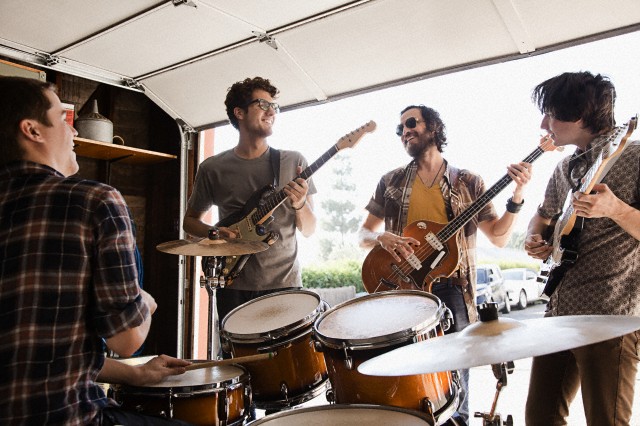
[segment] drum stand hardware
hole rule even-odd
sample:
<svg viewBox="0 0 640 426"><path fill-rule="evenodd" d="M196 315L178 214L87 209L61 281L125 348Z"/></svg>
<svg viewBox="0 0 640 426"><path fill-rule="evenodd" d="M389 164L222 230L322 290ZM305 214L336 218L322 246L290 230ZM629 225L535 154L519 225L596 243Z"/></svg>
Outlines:
<svg viewBox="0 0 640 426"><path fill-rule="evenodd" d="M492 370L497 380L496 391L490 412L486 413L479 412L475 412L474 417L479 417L483 419L483 426L513 426L513 418L510 414L506 416L506 420L502 421L500 414L495 412L499 396L503 388L507 386L507 375L513 373L514 367L514 361L509 361L507 362L503 362L499 364L492 364Z"/></svg>
<svg viewBox="0 0 640 426"><path fill-rule="evenodd" d="M217 360L217 356L214 352L214 343L215 335L214 330L215 326L214 321L214 311L216 303L216 289L225 287L225 277L219 273L223 261L223 257L213 256L206 256L202 258L202 268L204 275L200 281L200 285L206 289L208 296L208 319L207 342L207 360Z"/></svg>

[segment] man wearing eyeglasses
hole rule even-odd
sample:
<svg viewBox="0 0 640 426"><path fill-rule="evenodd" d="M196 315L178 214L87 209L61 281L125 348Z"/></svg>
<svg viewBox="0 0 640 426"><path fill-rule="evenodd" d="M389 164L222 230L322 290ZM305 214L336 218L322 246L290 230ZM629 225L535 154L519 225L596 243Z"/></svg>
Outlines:
<svg viewBox="0 0 640 426"><path fill-rule="evenodd" d="M279 91L267 79L256 77L232 84L225 101L226 111L231 124L239 131L239 142L233 149L222 152L203 161L197 172L193 192L189 200L183 224L184 230L193 236L208 237L213 226L202 220L206 212L214 205L218 206L219 216L222 219L240 211L255 193L270 184L283 189L288 199L273 212L273 221L268 228L280 235L267 251L252 255L229 287L217 290L217 308L220 321L234 308L257 297L273 292L302 287L301 270L297 257L296 229L308 238L315 231L316 219L313 209L312 195L316 190L312 180L306 181L298 176L307 165L306 159L296 151L275 150L269 146L267 139L272 133L275 119L280 107L273 101ZM225 227L221 227L216 230L222 238L242 237Z"/></svg>
<svg viewBox="0 0 640 426"><path fill-rule="evenodd" d="M455 168L441 155L447 143L445 126L437 111L423 105L411 105L401 112L401 120L396 132L412 160L408 165L389 172L383 176L366 208L369 213L360 229L360 243L362 247L371 248L378 244L392 255L397 262L409 257L420 242L410 236L403 236L403 228L417 220L445 224L458 215L485 192L485 186L481 177L469 171ZM436 280L432 286L432 292L452 311L454 323L446 333L459 332L477 319L475 300L476 268L475 248L477 229L481 230L493 244L503 247L508 241L518 213L523 203L523 189L530 179L531 164L520 163L507 166L508 174L516 183L513 195L507 204L507 211L499 218L491 201L483 208L461 229L459 238L460 262L456 271L449 278ZM448 421L451 425L468 424L468 370L461 370L461 384L460 405L457 413ZM378 232L384 226L384 232Z"/></svg>

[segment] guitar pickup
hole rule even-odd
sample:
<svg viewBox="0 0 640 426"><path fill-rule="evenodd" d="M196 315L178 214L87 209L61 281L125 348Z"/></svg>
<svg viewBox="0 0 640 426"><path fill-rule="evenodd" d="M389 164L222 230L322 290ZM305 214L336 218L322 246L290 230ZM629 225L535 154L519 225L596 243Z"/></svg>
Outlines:
<svg viewBox="0 0 640 426"><path fill-rule="evenodd" d="M387 287L393 290L397 290L401 287L398 285L394 284L389 281L385 279L381 278L379 281L379 283L382 287L383 286ZM381 286L377 287L379 288Z"/></svg>
<svg viewBox="0 0 640 426"><path fill-rule="evenodd" d="M435 250L437 251L441 251L444 249L444 245L439 241L436 235L431 232L425 236L425 239L430 246Z"/></svg>

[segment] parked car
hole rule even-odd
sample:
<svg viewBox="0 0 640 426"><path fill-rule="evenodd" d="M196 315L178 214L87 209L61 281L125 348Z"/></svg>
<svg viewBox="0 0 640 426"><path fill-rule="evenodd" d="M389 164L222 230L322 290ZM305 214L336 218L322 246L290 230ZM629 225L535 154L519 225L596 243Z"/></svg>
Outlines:
<svg viewBox="0 0 640 426"><path fill-rule="evenodd" d="M538 282L537 277L538 274L533 270L525 268L514 268L502 270L505 281L505 285L511 305L520 309L525 309L529 304L542 299L541 295L544 288L544 283Z"/></svg>
<svg viewBox="0 0 640 426"><path fill-rule="evenodd" d="M477 265L476 305L489 302L496 302L499 310L504 313L509 313L511 310L511 306L507 292L504 284L504 280L501 269L498 265L490 264Z"/></svg>

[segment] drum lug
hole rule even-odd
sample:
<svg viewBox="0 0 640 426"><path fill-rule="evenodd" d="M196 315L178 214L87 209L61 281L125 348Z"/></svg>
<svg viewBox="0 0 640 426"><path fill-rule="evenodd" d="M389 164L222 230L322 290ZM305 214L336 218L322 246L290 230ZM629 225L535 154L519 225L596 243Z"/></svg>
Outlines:
<svg viewBox="0 0 640 426"><path fill-rule="evenodd" d="M431 424L435 425L436 423L434 416L433 405L427 396L420 401L420 410L428 415L432 421Z"/></svg>
<svg viewBox="0 0 640 426"><path fill-rule="evenodd" d="M452 313L450 309L449 308L445 308L442 318L440 322L443 332L447 332L454 323L454 318Z"/></svg>
<svg viewBox="0 0 640 426"><path fill-rule="evenodd" d="M326 400L331 404L335 404L335 394L332 388L328 388L326 391Z"/></svg>
<svg viewBox="0 0 640 426"><path fill-rule="evenodd" d="M343 343L343 348L345 359L344 358L345 367L349 370L353 370L353 361L352 357L349 356L346 345L347 344Z"/></svg>
<svg viewBox="0 0 640 426"><path fill-rule="evenodd" d="M226 425L228 418L229 397L226 388L220 392L218 396L218 417L222 425Z"/></svg>
<svg viewBox="0 0 640 426"><path fill-rule="evenodd" d="M280 389L280 391L282 395L284 400L288 400L288 387L286 383L287 382L281 382Z"/></svg>

